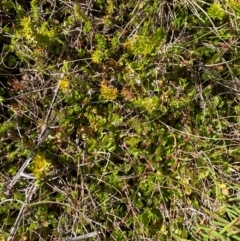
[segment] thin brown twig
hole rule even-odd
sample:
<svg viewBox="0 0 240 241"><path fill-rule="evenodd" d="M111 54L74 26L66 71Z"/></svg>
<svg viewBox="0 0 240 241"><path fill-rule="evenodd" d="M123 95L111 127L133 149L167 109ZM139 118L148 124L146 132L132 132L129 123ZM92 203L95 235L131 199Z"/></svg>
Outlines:
<svg viewBox="0 0 240 241"><path fill-rule="evenodd" d="M38 149L48 136L51 129L49 128L51 127L46 127L45 132L42 137L38 142L34 148L31 152L29 156L19 170L8 186L7 189L6 194L8 195L10 191L17 182L22 176L24 176L23 174L26 168L31 161L34 156L36 153ZM55 117L51 125L54 125L58 119Z"/></svg>
<svg viewBox="0 0 240 241"><path fill-rule="evenodd" d="M95 232L88 233L80 236L78 236L71 238L65 238L58 240L61 241L75 241L82 240L90 238L93 238L99 235L101 233L97 231L93 231Z"/></svg>
<svg viewBox="0 0 240 241"><path fill-rule="evenodd" d="M7 241L11 241L13 240L15 236L21 221L25 211L27 207L27 204L31 201L32 197L35 192L37 188L35 184L33 183L30 188L30 189L26 194L26 199L21 208L13 226L10 233L9 238L8 236Z"/></svg>

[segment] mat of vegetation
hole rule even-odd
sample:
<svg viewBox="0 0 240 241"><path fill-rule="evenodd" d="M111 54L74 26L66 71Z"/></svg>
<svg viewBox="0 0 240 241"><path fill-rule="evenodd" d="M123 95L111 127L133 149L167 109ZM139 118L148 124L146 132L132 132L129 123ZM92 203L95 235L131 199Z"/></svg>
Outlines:
<svg viewBox="0 0 240 241"><path fill-rule="evenodd" d="M215 1L197 0L130 0L2 0L0 4L0 203L0 241L57 240L143 240L154 241L219 240L223 241L240 240L240 206L239 202L240 188L240 86L240 2L236 0Z"/></svg>

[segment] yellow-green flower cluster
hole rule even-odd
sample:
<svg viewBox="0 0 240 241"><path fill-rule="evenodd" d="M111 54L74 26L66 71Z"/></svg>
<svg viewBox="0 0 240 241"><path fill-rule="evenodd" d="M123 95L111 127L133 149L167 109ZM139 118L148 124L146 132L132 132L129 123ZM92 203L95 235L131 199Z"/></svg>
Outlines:
<svg viewBox="0 0 240 241"><path fill-rule="evenodd" d="M50 161L46 158L46 153L44 152L37 152L35 156L33 158L33 162L31 166L31 169L36 179L39 179L44 176L49 169L50 169L51 165Z"/></svg>
<svg viewBox="0 0 240 241"><path fill-rule="evenodd" d="M69 85L69 80L67 78L63 78L62 80L61 78L59 85L59 89L63 91L63 92L67 92L69 89L70 83Z"/></svg>
<svg viewBox="0 0 240 241"><path fill-rule="evenodd" d="M117 88L113 88L104 83L105 84L101 84L101 91L100 89L102 97L106 100L114 100L116 99L118 95L118 91Z"/></svg>

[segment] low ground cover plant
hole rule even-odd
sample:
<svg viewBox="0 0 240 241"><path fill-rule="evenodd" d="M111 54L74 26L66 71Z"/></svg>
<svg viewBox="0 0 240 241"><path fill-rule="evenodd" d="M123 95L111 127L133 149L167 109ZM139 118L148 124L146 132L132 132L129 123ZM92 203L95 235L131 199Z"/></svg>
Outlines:
<svg viewBox="0 0 240 241"><path fill-rule="evenodd" d="M88 1L2 0L0 4L0 115L0 236L1 240L61 240L74 238L93 240L230 240L240 240L239 214L240 110L240 80L239 43L240 3L234 0L218 1L196 1L104 0Z"/></svg>

